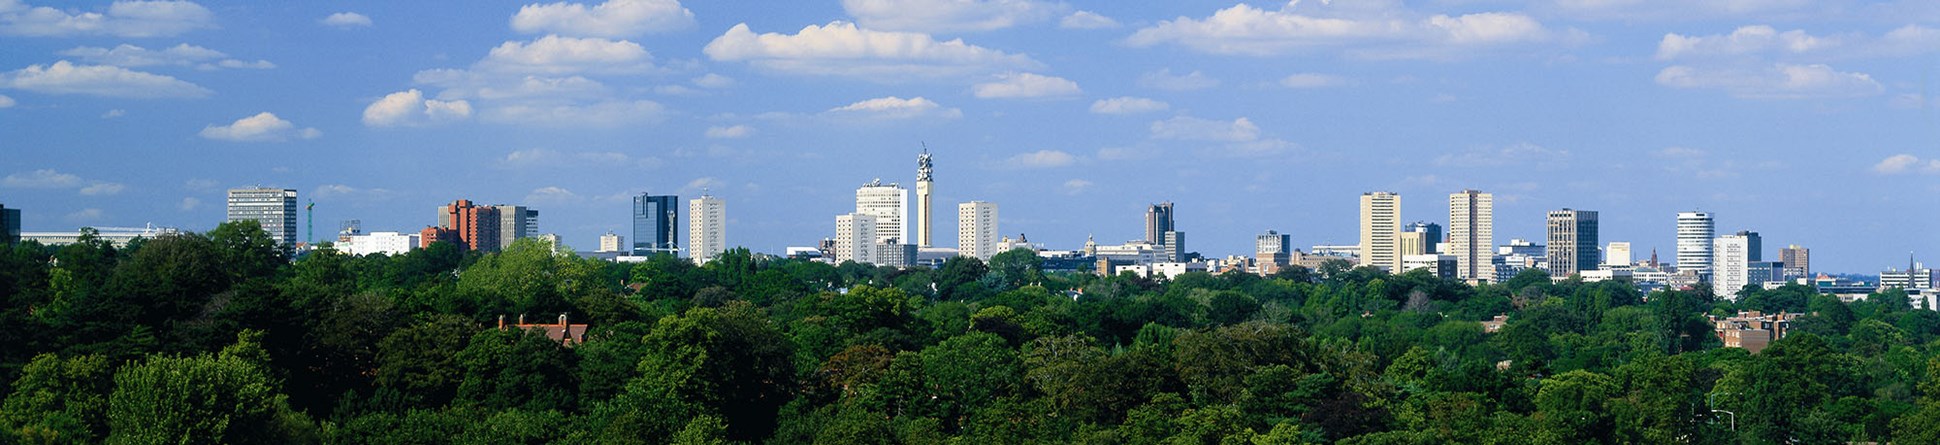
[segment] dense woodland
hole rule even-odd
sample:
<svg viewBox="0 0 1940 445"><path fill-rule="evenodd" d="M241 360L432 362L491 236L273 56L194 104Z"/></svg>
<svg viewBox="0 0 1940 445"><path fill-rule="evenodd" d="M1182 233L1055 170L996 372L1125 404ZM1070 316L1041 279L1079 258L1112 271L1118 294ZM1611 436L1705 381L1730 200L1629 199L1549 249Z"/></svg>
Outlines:
<svg viewBox="0 0 1940 445"><path fill-rule="evenodd" d="M1850 441L1940 444L1940 313L1910 308L1903 294L1887 292L1850 305L1801 287L1744 291L1736 303L1699 291L1640 294L1628 284L1554 281L1537 270L1479 288L1416 271L1395 276L1335 261L1314 271L1296 267L1271 276L1193 273L1172 280L1043 273L1028 249L911 270L759 258L737 249L701 267L670 257L623 265L557 254L526 240L495 254L464 252L443 243L402 256L348 257L323 248L292 262L254 223L231 223L204 234L168 235L119 249L97 240L66 246L0 245L0 394L0 443L683 444L1097 444L1836 443ZM1720 346L1705 317L1739 310L1804 312L1796 333L1756 355ZM537 332L495 329L501 315L551 321L562 313L592 326L588 342L567 348ZM1511 321L1498 333L1485 333L1479 321L1502 313Z"/></svg>

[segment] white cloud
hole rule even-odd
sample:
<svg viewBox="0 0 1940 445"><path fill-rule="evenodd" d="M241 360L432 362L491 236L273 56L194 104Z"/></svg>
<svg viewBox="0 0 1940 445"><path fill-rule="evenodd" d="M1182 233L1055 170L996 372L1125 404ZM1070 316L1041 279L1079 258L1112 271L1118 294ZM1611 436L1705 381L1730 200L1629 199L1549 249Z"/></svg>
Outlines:
<svg viewBox="0 0 1940 445"><path fill-rule="evenodd" d="M973 87L974 95L979 98L1032 98L1073 96L1083 93L1077 83L1063 78L1029 73L1006 73L998 76L999 81L978 84Z"/></svg>
<svg viewBox="0 0 1940 445"><path fill-rule="evenodd" d="M953 108L944 108L939 104L923 97L916 97L907 99L891 96L862 101L828 110L828 114L866 116L888 119L902 119L926 117L959 118L962 114L960 110Z"/></svg>
<svg viewBox="0 0 1940 445"><path fill-rule="evenodd" d="M1339 76L1311 73L1300 73L1287 76L1279 81L1280 85L1290 88L1298 88L1302 89L1335 87L1349 85L1352 81Z"/></svg>
<svg viewBox="0 0 1940 445"><path fill-rule="evenodd" d="M705 137L716 139L738 139L747 137L753 133L753 128L745 125L735 125L726 127L715 126L707 129L705 133Z"/></svg>
<svg viewBox="0 0 1940 445"><path fill-rule="evenodd" d="M1442 154L1433 161L1436 167L1459 167L1472 168L1517 165L1555 166L1564 164L1571 158L1568 150L1552 149L1529 143L1518 143L1499 147L1476 147L1461 153Z"/></svg>
<svg viewBox="0 0 1940 445"><path fill-rule="evenodd" d="M1874 165L1873 171L1880 174L1893 175L1909 173L1940 174L1940 159L1923 160L1916 156L1909 154L1898 154L1886 158Z"/></svg>
<svg viewBox="0 0 1940 445"><path fill-rule="evenodd" d="M714 177L701 177L690 181L683 187L680 190L684 192L697 192L715 188L720 188L724 187L726 183Z"/></svg>
<svg viewBox="0 0 1940 445"><path fill-rule="evenodd" d="M1704 56L1732 56L1768 52L1803 53L1821 50L1842 43L1836 38L1811 36L1802 30L1779 32L1768 25L1743 26L1726 35L1686 36L1674 33L1666 34L1659 43L1656 58L1660 60L1671 60L1680 58Z"/></svg>
<svg viewBox="0 0 1940 445"><path fill-rule="evenodd" d="M227 54L211 49L184 43L161 50L153 50L129 44L121 44L114 48L88 47L84 46L62 51L57 54L78 58L84 62L125 67L168 66L184 66L207 70L222 68L237 68L266 69L276 67L273 63L263 60L251 62L228 58Z"/></svg>
<svg viewBox="0 0 1940 445"><path fill-rule="evenodd" d="M1115 20L1099 14L1088 11L1081 10L1072 13L1060 20L1060 27L1067 29L1105 29L1116 28L1121 25Z"/></svg>
<svg viewBox="0 0 1940 445"><path fill-rule="evenodd" d="M559 75L582 73L617 74L643 73L653 69L652 56L640 45L629 41L598 38L580 38L549 35L530 42L507 41L492 49L487 56L474 66L480 70L515 73Z"/></svg>
<svg viewBox="0 0 1940 445"><path fill-rule="evenodd" d="M1205 75L1198 70L1182 75L1175 75L1168 68L1143 74L1137 84L1144 87L1172 91L1186 91L1201 90L1215 87L1219 85L1220 81Z"/></svg>
<svg viewBox="0 0 1940 445"><path fill-rule="evenodd" d="M711 73L691 79L690 81L697 86L714 89L727 88L736 84L735 80L729 77L713 73Z"/></svg>
<svg viewBox="0 0 1940 445"><path fill-rule="evenodd" d="M373 21L369 17L359 13L353 12L341 12L334 13L320 20L320 24L341 28L368 27L373 26Z"/></svg>
<svg viewBox="0 0 1940 445"><path fill-rule="evenodd" d="M1121 97L1097 100L1090 107L1091 113L1104 114L1132 114L1162 111L1169 108L1169 104L1161 101L1146 98L1125 96Z"/></svg>
<svg viewBox="0 0 1940 445"><path fill-rule="evenodd" d="M611 37L626 37L692 28L695 24L693 14L676 0L611 0L591 7L584 4L560 2L547 4L530 4L523 7L511 18L511 28L518 32L531 34L546 33L576 36Z"/></svg>
<svg viewBox="0 0 1940 445"><path fill-rule="evenodd" d="M1517 13L1489 12L1457 16L1437 15L1415 20L1398 19L1392 14L1366 18L1353 18L1306 15L1287 9L1269 11L1241 3L1219 11L1203 19L1180 17L1138 30L1125 41L1136 48L1165 44L1178 45L1198 52L1228 55L1268 56L1288 54L1314 48L1374 44L1430 45L1440 49L1418 54L1393 54L1389 56L1439 57L1459 48L1552 40L1557 36L1529 16Z"/></svg>
<svg viewBox="0 0 1940 445"><path fill-rule="evenodd" d="M862 25L872 29L945 33L967 31L986 31L1000 29L1047 20L1063 10L1063 5L1033 0L842 0L843 8Z"/></svg>
<svg viewBox="0 0 1940 445"><path fill-rule="evenodd" d="M1006 159L1002 164L1010 168L1027 169L1049 168L1069 166L1077 161L1076 157L1067 152L1056 150L1043 150L1019 154Z"/></svg>
<svg viewBox="0 0 1940 445"><path fill-rule="evenodd" d="M409 126L464 120L471 116L472 110L469 102L464 100L444 101L424 98L422 92L416 89L389 94L367 106L362 115L362 120L365 125L374 127Z"/></svg>
<svg viewBox="0 0 1940 445"><path fill-rule="evenodd" d="M1180 116L1167 120L1153 122L1150 127L1151 136L1156 139L1198 141L1243 142L1259 140L1260 129L1247 118L1242 117L1230 122L1225 121L1201 119L1187 116Z"/></svg>
<svg viewBox="0 0 1940 445"><path fill-rule="evenodd" d="M81 178L75 175L64 173L51 169L41 169L29 172L9 174L4 179L0 179L0 184L10 188L69 188L78 187L84 182Z"/></svg>
<svg viewBox="0 0 1940 445"><path fill-rule="evenodd" d="M1687 147L1672 146L1653 152L1653 156L1676 159L1687 159L1702 158L1708 154L1706 151Z"/></svg>
<svg viewBox="0 0 1940 445"><path fill-rule="evenodd" d="M482 119L490 122L557 127L612 127L626 124L659 122L669 114L661 104L646 100L610 100L586 104L513 104L487 108L482 113Z"/></svg>
<svg viewBox="0 0 1940 445"><path fill-rule="evenodd" d="M98 182L83 188L78 192L82 195L91 196L106 196L119 194L126 188L123 184L107 182Z"/></svg>
<svg viewBox="0 0 1940 445"><path fill-rule="evenodd" d="M123 109L110 109L102 114L101 118L105 119L109 119L121 117L126 115L126 111Z"/></svg>
<svg viewBox="0 0 1940 445"><path fill-rule="evenodd" d="M179 211L191 211L197 208L201 205L201 201L194 197L184 197L179 203L177 207Z"/></svg>
<svg viewBox="0 0 1940 445"><path fill-rule="evenodd" d="M0 86L46 94L77 94L123 98L197 98L211 95L211 90L168 76L130 70L114 66L96 65L76 65L63 59L51 65L33 65L0 75Z"/></svg>
<svg viewBox="0 0 1940 445"><path fill-rule="evenodd" d="M415 82L444 88L438 95L441 99L456 100L468 98L485 99L577 100L609 99L613 94L608 87L600 82L581 76L552 77L533 75L505 75L458 69L435 69L422 71L413 76Z"/></svg>
<svg viewBox="0 0 1940 445"><path fill-rule="evenodd" d="M1065 193L1069 195L1075 195L1080 194L1090 189L1094 184L1093 182L1081 179L1072 179L1067 181L1063 184L1065 191Z"/></svg>
<svg viewBox="0 0 1940 445"><path fill-rule="evenodd" d="M1596 20L1634 21L1643 20L1669 20L1682 21L1706 18L1731 18L1764 17L1787 15L1794 16L1815 5L1836 5L1842 2L1821 2L1810 0L1554 0L1543 3L1550 3L1565 15L1577 18Z"/></svg>
<svg viewBox="0 0 1940 445"><path fill-rule="evenodd" d="M884 82L897 82L923 78L950 77L1022 69L1037 69L1042 65L1027 56L1010 54L964 43L961 39L939 41L926 34L905 32L891 32L862 29L851 23L836 21L822 26L810 25L791 35L776 33L755 34L745 23L736 25L706 45L703 52L714 61L744 61L764 70L791 74L845 76Z"/></svg>
<svg viewBox="0 0 1940 445"><path fill-rule="evenodd" d="M10 97L4 95L0 95L0 108L9 108L14 106L18 103Z"/></svg>
<svg viewBox="0 0 1940 445"><path fill-rule="evenodd" d="M72 222L93 222L103 219L105 213L101 209L95 208L87 208L65 215L66 220Z"/></svg>
<svg viewBox="0 0 1940 445"><path fill-rule="evenodd" d="M1104 160L1126 160L1149 159L1157 155L1157 151L1147 147L1106 147L1098 150L1096 155L1097 159Z"/></svg>
<svg viewBox="0 0 1940 445"><path fill-rule="evenodd" d="M524 203L529 204L565 204L577 202L582 199L579 195L565 188L554 186L548 186L533 190L525 196Z"/></svg>
<svg viewBox="0 0 1940 445"><path fill-rule="evenodd" d="M313 139L321 136L321 131L314 128L305 128L299 129L291 122L280 118L269 112L264 112L240 119L229 125L220 126L214 125L207 126L199 134L202 138L238 142L256 142L283 141L293 137L305 139Z"/></svg>
<svg viewBox="0 0 1940 445"><path fill-rule="evenodd" d="M1766 68L1699 68L1681 65L1670 66L1660 71L1655 78L1656 83L1667 87L1690 89L1722 89L1739 98L1771 99L1846 98L1876 95L1884 91L1882 85L1865 73L1841 72L1823 64L1801 65L1780 63Z"/></svg>
<svg viewBox="0 0 1940 445"><path fill-rule="evenodd" d="M30 7L17 0L0 0L0 34L9 35L49 37L99 35L122 37L160 37L176 35L197 29L214 27L214 16L208 9L190 1L157 1L123 0L111 3L106 12L84 12L46 7Z"/></svg>
<svg viewBox="0 0 1940 445"><path fill-rule="evenodd" d="M195 191L202 191L211 190L219 185L218 181L206 179L190 179L185 181L184 186L185 189Z"/></svg>

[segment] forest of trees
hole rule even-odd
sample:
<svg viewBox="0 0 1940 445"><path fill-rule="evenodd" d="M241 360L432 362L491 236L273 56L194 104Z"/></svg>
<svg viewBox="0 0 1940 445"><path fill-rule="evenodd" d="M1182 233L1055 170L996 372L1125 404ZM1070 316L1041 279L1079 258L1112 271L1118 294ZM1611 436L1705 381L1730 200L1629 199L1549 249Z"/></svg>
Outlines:
<svg viewBox="0 0 1940 445"><path fill-rule="evenodd" d="M1881 443L1940 444L1940 313L1911 308L1904 294L1890 291L1848 304L1801 286L1743 292L1735 303L1700 290L1641 293L1627 283L1556 281L1534 269L1497 284L1471 286L1418 271L1393 275L1340 262L1268 275L1191 273L1169 280L1043 272L1031 250L1008 251L987 262L955 257L938 268L892 268L765 258L737 249L701 267L670 256L632 264L583 259L526 239L490 255L439 244L401 256L349 257L324 248L291 261L255 223L230 223L204 234L167 235L118 248L96 239L66 246L0 245L0 444L322 443L339 444L1278 444ZM1741 310L1802 312L1792 334L1757 354L1721 346L1706 317ZM569 347L533 331L495 329L498 319L522 316L549 321L562 314L591 326L587 342ZM1487 334L1479 321L1505 313L1503 330Z"/></svg>

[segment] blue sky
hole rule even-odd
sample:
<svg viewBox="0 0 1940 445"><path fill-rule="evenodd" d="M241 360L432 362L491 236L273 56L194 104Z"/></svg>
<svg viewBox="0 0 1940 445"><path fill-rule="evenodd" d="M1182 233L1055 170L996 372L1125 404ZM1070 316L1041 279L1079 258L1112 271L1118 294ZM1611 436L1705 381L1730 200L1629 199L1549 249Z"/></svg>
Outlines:
<svg viewBox="0 0 1940 445"><path fill-rule="evenodd" d="M1400 192L1406 220L1446 221L1446 194L1470 187L1496 193L1496 239L1540 238L1544 211L1565 207L1601 211L1603 238L1671 255L1675 211L1700 209L1718 214L1720 232L1759 230L1771 250L1792 242L1814 248L1815 270L1869 272L1904 263L1908 251L1940 252L1933 196L1940 192L1940 130L1929 93L1940 57L1940 3L1915 0L1494 0L1281 2L960 0L496 2L67 2L0 0L0 204L25 210L28 231L153 224L204 230L221 221L224 188L256 184L295 188L315 203L320 235L347 219L361 219L366 230L414 230L435 222L434 206L457 198L537 207L544 230L586 248L604 231L626 232L628 196L644 191L692 197L705 188L728 202L730 243L770 252L832 236L834 215L852 210L853 188L874 179L910 184L921 143L936 154L940 238L951 244L954 203L978 199L1000 203L1002 232L1061 248L1141 237L1144 204L1172 200L1192 249L1212 256L1248 252L1253 235L1271 229L1292 234L1297 245L1354 242L1357 195L1370 189Z"/></svg>

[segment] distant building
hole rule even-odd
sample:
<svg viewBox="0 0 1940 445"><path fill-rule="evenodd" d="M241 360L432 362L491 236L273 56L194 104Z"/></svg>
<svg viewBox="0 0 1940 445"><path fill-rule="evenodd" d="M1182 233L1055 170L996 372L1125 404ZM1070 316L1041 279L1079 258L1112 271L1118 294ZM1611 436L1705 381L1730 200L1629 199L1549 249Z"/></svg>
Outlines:
<svg viewBox="0 0 1940 445"><path fill-rule="evenodd" d="M1603 263L1604 265L1616 267L1629 267L1633 265L1632 246L1630 242L1610 242L1604 254L1605 259Z"/></svg>
<svg viewBox="0 0 1940 445"><path fill-rule="evenodd" d="M836 216L836 234L831 247L832 255L827 256L838 264L851 261L861 263L875 263L876 257L873 252L877 243L879 223L876 216L859 213L851 213Z"/></svg>
<svg viewBox="0 0 1940 445"><path fill-rule="evenodd" d="M626 247L623 236L617 234L610 231L599 237L598 252L602 253L613 252L623 252Z"/></svg>
<svg viewBox="0 0 1940 445"><path fill-rule="evenodd" d="M1723 343L1724 347L1741 348L1755 354L1766 348L1770 343L1788 336L1791 321L1805 314L1793 313L1766 314L1756 311L1745 311L1729 317L1711 317L1716 334Z"/></svg>
<svg viewBox="0 0 1940 445"><path fill-rule="evenodd" d="M1779 250L1779 261L1784 264L1783 276L1788 280L1800 278L1808 278L1812 276L1812 270L1810 266L1810 259L1809 249L1793 244Z"/></svg>
<svg viewBox="0 0 1940 445"><path fill-rule="evenodd" d="M1403 256L1403 272L1412 271L1418 269L1427 269L1439 278L1456 278L1455 273L1458 266L1458 262L1454 255L1426 254Z"/></svg>
<svg viewBox="0 0 1940 445"><path fill-rule="evenodd" d="M1757 250L1761 243L1756 232L1741 231L1735 234L1717 237L1714 241L1711 254L1712 261L1709 267L1713 292L1716 297L1736 301L1738 292L1747 284L1751 284L1749 269L1751 263L1760 260Z"/></svg>
<svg viewBox="0 0 1940 445"><path fill-rule="evenodd" d="M1271 275L1292 262L1291 254L1290 235L1271 230L1256 237L1255 259L1257 272L1262 275Z"/></svg>
<svg viewBox="0 0 1940 445"><path fill-rule="evenodd" d="M958 253L962 256L972 257L987 261L998 253L998 204L984 201L972 201L958 204Z"/></svg>
<svg viewBox="0 0 1940 445"><path fill-rule="evenodd" d="M286 250L293 249L297 240L297 190L291 189L254 187L228 189L227 204L227 221L257 221L263 230L269 233L279 246Z"/></svg>
<svg viewBox="0 0 1940 445"><path fill-rule="evenodd" d="M688 207L689 226L687 247L690 258L698 264L703 264L714 259L726 251L726 226L725 203L722 199L703 194L704 195L689 202Z"/></svg>
<svg viewBox="0 0 1940 445"><path fill-rule="evenodd" d="M900 240L910 239L906 222L908 191L895 184L882 184L879 179L857 189L855 213L873 216L877 226L874 230L876 243L888 243L891 239Z"/></svg>
<svg viewBox="0 0 1940 445"><path fill-rule="evenodd" d="M562 313L558 317L556 323L526 323L525 316L520 314L515 324L507 325L504 315L499 316L498 320L497 329L502 330L513 329L539 332L555 342L567 347L572 347L585 342L588 338L589 324L570 324L567 315Z"/></svg>
<svg viewBox="0 0 1940 445"><path fill-rule="evenodd" d="M176 228L156 227L150 226L141 228L97 227L96 238L109 243L119 248L126 248L134 239L153 239L165 235L180 233ZM47 246L67 245L77 243L82 236L80 231L71 232L21 232L20 241L34 241Z"/></svg>
<svg viewBox="0 0 1940 445"><path fill-rule="evenodd" d="M438 207L438 225L434 227L444 231L428 230L420 232L421 247L427 247L432 243L442 240L452 242L465 250L495 252L501 249L501 218L498 207L474 205L471 201L460 199L449 204Z"/></svg>
<svg viewBox="0 0 1940 445"><path fill-rule="evenodd" d="M1594 211L1565 209L1547 212L1547 241L1546 257L1549 275L1554 278L1564 278L1589 270L1596 270L1600 257L1598 249L1598 214Z"/></svg>
<svg viewBox="0 0 1940 445"><path fill-rule="evenodd" d="M1404 235L1408 233L1416 233L1422 239L1427 249L1420 253L1444 253L1439 250L1438 245L1442 243L1446 242L1443 229L1441 225L1435 223L1423 221L1416 222L1407 224L1402 231Z"/></svg>
<svg viewBox="0 0 1940 445"><path fill-rule="evenodd" d="M879 266L886 266L905 267L914 265L919 257L917 245L904 243L897 239L891 239L884 242L876 243L872 248L875 258L868 263Z"/></svg>
<svg viewBox="0 0 1940 445"><path fill-rule="evenodd" d="M679 246L679 198L673 195L653 195L642 193L632 199L632 256L645 256L662 254L679 256L681 250Z"/></svg>
<svg viewBox="0 0 1940 445"><path fill-rule="evenodd" d="M1401 199L1399 195L1391 192L1368 192L1360 196L1360 240L1362 264L1375 267L1391 273L1396 273L1401 270L1398 242L1398 236L1400 227Z"/></svg>
<svg viewBox="0 0 1940 445"><path fill-rule="evenodd" d="M1165 243L1164 233L1176 230L1174 216L1174 208L1172 202L1162 202L1148 207L1145 219L1145 242L1160 246Z"/></svg>
<svg viewBox="0 0 1940 445"><path fill-rule="evenodd" d="M1457 256L1457 278L1474 283L1493 282L1499 280L1490 250L1493 246L1493 194L1472 190L1466 190L1449 195L1450 223L1448 230L1448 253Z"/></svg>
<svg viewBox="0 0 1940 445"><path fill-rule="evenodd" d="M18 209L8 209L4 205L0 205L0 244L17 244L21 239L21 211Z"/></svg>
<svg viewBox="0 0 1940 445"><path fill-rule="evenodd" d="M1879 289L1893 288L1910 290L1921 289L1935 289L1936 275L1934 269L1923 267L1923 265L1916 264L1906 270L1890 269L1880 273Z"/></svg>
<svg viewBox="0 0 1940 445"><path fill-rule="evenodd" d="M1425 233L1421 232L1416 232L1404 231L1397 234L1397 254L1403 257L1413 255L1434 254L1434 243L1427 239Z"/></svg>
<svg viewBox="0 0 1940 445"><path fill-rule="evenodd" d="M1775 261L1752 261L1747 263L1746 272L1746 283L1751 284L1758 284L1770 287L1782 284L1787 281L1784 276L1784 263Z"/></svg>
<svg viewBox="0 0 1940 445"><path fill-rule="evenodd" d="M1480 322L1486 333L1494 333L1499 331L1506 326L1508 319L1507 314L1494 316L1491 320Z"/></svg>
<svg viewBox="0 0 1940 445"><path fill-rule="evenodd" d="M1679 273L1699 276L1700 280L1710 274L1713 260L1713 240L1715 236L1715 221L1709 212L1678 212L1676 223L1676 247L1677 269Z"/></svg>
<svg viewBox="0 0 1940 445"><path fill-rule="evenodd" d="M932 206L933 184L933 168L931 156L925 148L918 158L918 172L916 184L916 203L915 214L916 218L915 243L919 248L928 248L933 247L934 240L932 228L934 216Z"/></svg>
<svg viewBox="0 0 1940 445"><path fill-rule="evenodd" d="M396 232L374 232L369 234L347 235L347 240L337 246L337 250L348 255L357 256L376 254L380 253L393 256L406 254L421 245L421 234L411 234Z"/></svg>
<svg viewBox="0 0 1940 445"><path fill-rule="evenodd" d="M1160 246L1164 256L1170 261L1175 262L1187 262L1189 253L1186 249L1186 232L1173 230L1165 232L1162 238L1165 241Z"/></svg>

